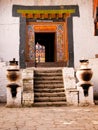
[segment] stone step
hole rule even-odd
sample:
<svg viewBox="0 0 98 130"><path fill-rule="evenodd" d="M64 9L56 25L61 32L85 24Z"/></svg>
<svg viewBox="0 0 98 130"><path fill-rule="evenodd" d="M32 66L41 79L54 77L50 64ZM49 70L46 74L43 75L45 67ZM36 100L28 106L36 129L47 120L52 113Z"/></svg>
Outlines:
<svg viewBox="0 0 98 130"><path fill-rule="evenodd" d="M34 72L35 74L46 73L62 73L62 69L38 69L37 71L37 68Z"/></svg>
<svg viewBox="0 0 98 130"><path fill-rule="evenodd" d="M65 101L66 101L66 97L35 97L34 100L34 102L50 102L48 101L52 102Z"/></svg>
<svg viewBox="0 0 98 130"><path fill-rule="evenodd" d="M57 88L51 89L47 88L39 89L35 88L34 90L35 94L37 92L47 92L51 93L58 92L64 92L65 91L64 88L59 88L61 89Z"/></svg>
<svg viewBox="0 0 98 130"><path fill-rule="evenodd" d="M44 77L42 76L46 77L57 76L62 76L62 73L35 73L34 76L37 77Z"/></svg>
<svg viewBox="0 0 98 130"><path fill-rule="evenodd" d="M63 76L54 76L53 75L49 76L45 77L47 76L35 76L34 78L35 82L37 80L63 80L62 77Z"/></svg>
<svg viewBox="0 0 98 130"><path fill-rule="evenodd" d="M34 89L38 89L49 88L49 89L60 88L58 89L64 88L63 84L50 84L52 85L48 84L35 84L34 87Z"/></svg>
<svg viewBox="0 0 98 130"><path fill-rule="evenodd" d="M60 102L36 102L32 105L35 107L43 107L47 106L45 107L50 106L57 106L55 107L60 106L67 106L67 102L63 101L64 102L58 101Z"/></svg>
<svg viewBox="0 0 98 130"><path fill-rule="evenodd" d="M53 84L64 83L60 80L38 80L36 81L35 79L34 83L37 84Z"/></svg>
<svg viewBox="0 0 98 130"><path fill-rule="evenodd" d="M48 93L42 93L38 92L34 94L34 96L39 97L59 97L57 96L61 97L65 97L65 93L63 92L56 92L52 93L46 92Z"/></svg>
<svg viewBox="0 0 98 130"><path fill-rule="evenodd" d="M63 81L62 70L60 69L56 69L58 70L54 69L49 70L47 69L41 69L43 70L38 70L34 72L34 105L37 106L50 106L55 105L53 106L60 105L66 105L66 97L64 87Z"/></svg>

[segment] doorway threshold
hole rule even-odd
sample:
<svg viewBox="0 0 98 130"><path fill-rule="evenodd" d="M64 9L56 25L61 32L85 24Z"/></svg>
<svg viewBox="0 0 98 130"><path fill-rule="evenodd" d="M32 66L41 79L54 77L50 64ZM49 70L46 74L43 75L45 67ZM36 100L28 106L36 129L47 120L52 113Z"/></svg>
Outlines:
<svg viewBox="0 0 98 130"><path fill-rule="evenodd" d="M27 62L26 65L26 67L67 67L67 62L43 62L37 63Z"/></svg>

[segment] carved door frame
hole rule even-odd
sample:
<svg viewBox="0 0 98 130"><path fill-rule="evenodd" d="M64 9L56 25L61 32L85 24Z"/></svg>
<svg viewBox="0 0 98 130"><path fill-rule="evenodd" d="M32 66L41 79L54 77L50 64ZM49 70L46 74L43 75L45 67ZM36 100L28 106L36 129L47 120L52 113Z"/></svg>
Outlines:
<svg viewBox="0 0 98 130"><path fill-rule="evenodd" d="M54 49L55 51L55 62L67 62L68 60L68 44L67 29L66 22L40 22L41 23L33 22L28 22L27 25L27 32L26 53L25 52L26 56L26 60L27 64L29 62L33 62L34 64L35 60L35 49L34 51L35 47L35 38L34 34L37 32L40 33L38 32L43 33L43 32L46 33L44 32L48 33L51 32L49 33L54 32L56 34L55 39ZM32 50L33 48L33 52Z"/></svg>

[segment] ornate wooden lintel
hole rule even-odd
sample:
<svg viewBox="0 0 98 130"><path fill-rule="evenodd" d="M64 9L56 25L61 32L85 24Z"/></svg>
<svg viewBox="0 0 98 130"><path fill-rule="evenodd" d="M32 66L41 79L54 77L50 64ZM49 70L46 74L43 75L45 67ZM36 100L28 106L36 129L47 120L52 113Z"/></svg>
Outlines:
<svg viewBox="0 0 98 130"><path fill-rule="evenodd" d="M71 14L75 13L75 9L68 9L60 10L62 9L58 10L29 10L17 9L17 13L21 14L22 17L30 18L37 19L46 19L44 18L48 19L46 18L51 19L56 18L56 19L60 18L64 18L63 19L70 16L70 14Z"/></svg>

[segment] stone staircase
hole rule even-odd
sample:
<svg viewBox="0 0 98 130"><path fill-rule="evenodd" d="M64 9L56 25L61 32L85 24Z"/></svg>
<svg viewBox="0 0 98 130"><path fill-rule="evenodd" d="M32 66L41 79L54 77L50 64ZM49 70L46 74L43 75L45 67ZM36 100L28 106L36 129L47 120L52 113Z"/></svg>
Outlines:
<svg viewBox="0 0 98 130"><path fill-rule="evenodd" d="M36 69L34 72L34 106L64 106L68 103L66 103L66 98L64 86L63 84L62 69Z"/></svg>

